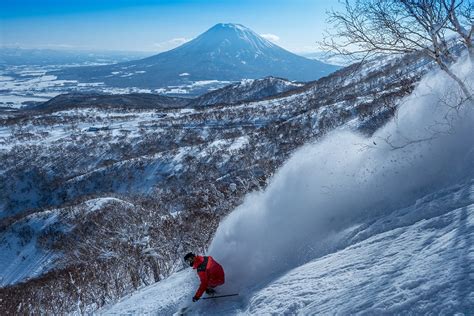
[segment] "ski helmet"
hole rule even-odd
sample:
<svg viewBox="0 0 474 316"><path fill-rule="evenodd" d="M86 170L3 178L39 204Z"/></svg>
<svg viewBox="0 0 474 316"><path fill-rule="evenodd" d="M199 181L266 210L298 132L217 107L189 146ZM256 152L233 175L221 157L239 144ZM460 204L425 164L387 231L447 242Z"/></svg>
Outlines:
<svg viewBox="0 0 474 316"><path fill-rule="evenodd" d="M191 252L187 253L184 257L184 261L186 261L192 268L194 261L194 259L195 255Z"/></svg>

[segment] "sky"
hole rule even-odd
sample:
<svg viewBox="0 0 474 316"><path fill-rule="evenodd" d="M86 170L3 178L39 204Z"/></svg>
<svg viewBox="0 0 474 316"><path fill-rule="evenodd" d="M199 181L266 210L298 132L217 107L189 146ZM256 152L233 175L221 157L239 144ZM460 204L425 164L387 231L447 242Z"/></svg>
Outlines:
<svg viewBox="0 0 474 316"><path fill-rule="evenodd" d="M102 0L0 0L0 46L8 47L66 49L109 50L160 52L171 49L197 36L218 23L238 23L246 26L286 49L297 53L318 51L317 41L322 39L323 31L328 28L326 10L337 9L341 6L338 0L219 0Z"/></svg>

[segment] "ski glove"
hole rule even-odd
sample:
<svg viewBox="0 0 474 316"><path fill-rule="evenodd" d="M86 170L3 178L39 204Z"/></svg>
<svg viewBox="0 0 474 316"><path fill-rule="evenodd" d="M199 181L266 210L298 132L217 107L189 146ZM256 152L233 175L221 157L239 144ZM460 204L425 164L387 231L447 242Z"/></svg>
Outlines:
<svg viewBox="0 0 474 316"><path fill-rule="evenodd" d="M199 300L199 298L195 297L193 297L192 301L195 302Z"/></svg>

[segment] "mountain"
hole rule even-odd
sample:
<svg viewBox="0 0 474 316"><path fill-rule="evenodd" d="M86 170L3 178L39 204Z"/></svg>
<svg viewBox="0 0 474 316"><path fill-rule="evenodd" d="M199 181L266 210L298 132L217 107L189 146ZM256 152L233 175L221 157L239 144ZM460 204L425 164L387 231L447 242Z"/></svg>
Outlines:
<svg viewBox="0 0 474 316"><path fill-rule="evenodd" d="M471 104L460 106L459 90L456 83L438 69L423 77L397 105L397 115L381 126L371 136L365 137L351 131L356 122L350 118L342 127L299 149L275 172L264 190L247 195L244 201L221 222L206 252L222 264L226 272L226 284L216 290L223 294L239 293L238 297L190 302L200 282L192 269L177 272L168 279L140 290L114 305L106 307L98 314L150 314L171 315L183 307L189 306L187 313L195 315L324 315L329 314L354 315L470 315L474 309L473 255L474 247L474 113ZM452 66L452 70L463 74L462 81L474 82L472 61L465 59ZM449 131L434 135L433 127L447 117L451 124ZM355 110L349 102L339 101L333 109ZM461 114L451 112L451 107L458 104ZM321 106L319 115L330 109ZM245 265L234 258L244 258ZM378 60L384 64L396 61ZM379 100L376 110L385 102ZM318 106L307 104L310 109Z"/></svg>
<svg viewBox="0 0 474 316"><path fill-rule="evenodd" d="M227 93L214 100L219 106L141 108L96 106L90 96L84 101L79 99L59 112L40 111L36 113L20 110L0 113L0 238L3 242L0 251L7 255L0 262L0 276L2 280L0 310L12 313L46 313L91 312L153 282L162 281L181 268L181 253L189 249L206 250L213 238L225 242L220 226L225 227L225 218L246 220L242 225L225 230L231 245L242 243L238 238L254 237L256 233L269 235L252 239L252 248L242 247L253 258L263 259L251 263L252 270L275 276L317 258L321 253L309 252L319 248L305 243L305 239L293 240L289 249L276 249L274 258L265 251L279 245L288 245L286 238L299 235L318 242L321 231L331 236L350 225L364 225L376 210L393 211L390 201L413 205L394 191L412 187L415 170L426 170L429 165L419 165L429 159L439 159L444 167L435 168L437 178L445 171L466 173L465 163L474 161L458 153L470 149L471 133L467 139L446 143L460 147L418 153L406 161L392 155L406 150L391 151L386 142L409 139L410 134L380 134L369 138L349 136L331 142L328 134L333 130L352 131L368 137L390 121L403 98L409 95L431 66L417 54L395 58L386 58L342 69L316 81L263 100L240 102ZM327 145L297 159L288 167L283 167L300 146L303 153L315 142ZM246 83L260 85L277 79L268 78L236 85L230 91L248 92ZM362 159L348 164L359 169L349 170L338 164L352 157ZM294 178L270 185L288 171L294 170ZM263 285L274 281L241 276L243 281L253 280ZM447 165L441 156L442 152L459 160ZM425 124L408 120L411 126L423 132ZM230 285L231 273L240 269L227 260ZM359 204L369 200L382 203L378 208ZM414 189L419 195L430 193L422 185ZM281 190L271 195L263 194L270 186ZM265 221L252 221L251 214L262 215ZM371 182L373 173L388 175ZM321 217L303 219L298 215L302 213ZM311 226L311 231L302 229L294 223ZM240 231L239 227L255 228L255 232ZM417 118L422 118L433 111L426 109ZM353 179L349 186L336 181ZM300 205L295 194L305 194ZM384 157L387 164L381 165L375 160ZM323 203L313 198L323 196L328 198ZM355 211L356 218L340 210ZM285 265L289 258L302 261ZM362 191L366 182L373 184L369 189ZM297 254L288 254L293 250L304 250ZM404 108L416 110L411 103ZM364 155L375 150L377 155ZM377 197L368 199L367 192ZM162 300L171 309L174 305ZM386 173L396 167L396 173ZM241 206L248 211L240 213ZM312 181L324 181L315 185Z"/></svg>
<svg viewBox="0 0 474 316"><path fill-rule="evenodd" d="M109 86L126 87L157 88L169 86L178 86L205 80L236 81L243 79L256 79L271 76L286 78L290 80L307 81L315 80L336 70L340 67L312 60L293 54L263 38L251 30L239 24L222 23L214 26L194 39L172 50L139 60L104 66L72 68L50 73L62 79L78 80L88 82L103 82Z"/></svg>
<svg viewBox="0 0 474 316"><path fill-rule="evenodd" d="M225 104L227 105L234 104L245 101L256 101L283 93L304 86L304 84L289 81L281 78L268 77L261 79L244 79L238 82L210 92L194 99L188 104L191 106L205 106L219 104Z"/></svg>
<svg viewBox="0 0 474 316"><path fill-rule="evenodd" d="M113 95L90 93L71 93L67 94L62 94L53 98L46 102L34 107L29 108L34 110L55 111L59 111L83 107L90 108L94 107L101 108L156 109L180 108L189 103L189 99L174 97L170 97L156 94L142 93L121 94Z"/></svg>
<svg viewBox="0 0 474 316"><path fill-rule="evenodd" d="M290 270L257 287L240 292L239 297L222 299L219 303L203 301L190 305L190 300L196 288L196 277L190 269L176 273L167 279L139 290L114 305L107 306L98 314L111 315L144 315L149 314L172 315L184 306L191 306L190 314L223 315L298 315L340 314L345 315L359 314L368 315L392 314L397 315L422 315L431 314L470 315L474 306L473 294L472 241L474 234L474 196L462 192L474 192L474 182L468 182L435 193L418 200L414 204L386 215L345 234L349 241L347 246Z"/></svg>

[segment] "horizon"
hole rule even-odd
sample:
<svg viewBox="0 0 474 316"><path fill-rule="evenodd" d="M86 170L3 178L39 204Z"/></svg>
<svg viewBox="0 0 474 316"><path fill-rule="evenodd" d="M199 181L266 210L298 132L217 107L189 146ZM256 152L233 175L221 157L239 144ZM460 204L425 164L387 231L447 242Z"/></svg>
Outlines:
<svg viewBox="0 0 474 316"><path fill-rule="evenodd" d="M98 3L90 0L80 2L76 1L65 3L55 0L46 0L39 4L34 1L23 1L12 3L2 3L0 18L1 25L0 48L44 49L80 51L110 51L160 53L177 47L193 39L219 23L241 24L268 40L289 51L296 53L308 53L320 51L317 42L322 39L323 31L329 27L326 23L326 11L338 8L339 2L329 4L323 1L297 0L263 0L256 3L250 0L221 2L200 0L151 1L105 0Z"/></svg>

